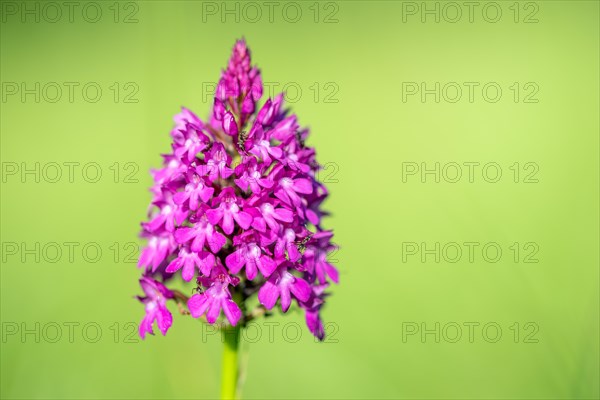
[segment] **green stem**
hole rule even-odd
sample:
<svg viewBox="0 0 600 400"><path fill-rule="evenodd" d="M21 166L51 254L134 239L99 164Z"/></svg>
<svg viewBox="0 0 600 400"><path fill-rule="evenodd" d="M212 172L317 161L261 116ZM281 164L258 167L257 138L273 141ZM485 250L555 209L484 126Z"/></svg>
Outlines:
<svg viewBox="0 0 600 400"><path fill-rule="evenodd" d="M224 343L222 363L221 394L221 399L226 400L232 400L236 398L236 394L238 378L238 354L240 334L240 329L239 325L235 327L228 327L223 330Z"/></svg>

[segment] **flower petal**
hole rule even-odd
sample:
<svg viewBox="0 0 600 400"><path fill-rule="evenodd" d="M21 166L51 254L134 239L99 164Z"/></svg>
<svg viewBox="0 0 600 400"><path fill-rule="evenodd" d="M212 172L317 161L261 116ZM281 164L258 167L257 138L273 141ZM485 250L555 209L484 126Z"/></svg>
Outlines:
<svg viewBox="0 0 600 400"><path fill-rule="evenodd" d="M213 232L213 234L211 238L209 238L208 244L210 249L213 253L217 253L225 244L227 240L226 239L221 233L217 232Z"/></svg>
<svg viewBox="0 0 600 400"><path fill-rule="evenodd" d="M325 335L324 328L317 312L310 311L306 311L305 319L307 326L312 334L320 340L323 340Z"/></svg>
<svg viewBox="0 0 600 400"><path fill-rule="evenodd" d="M261 304L265 306L269 310L273 308L276 303L279 296L279 288L269 280L263 284L258 293L258 298Z"/></svg>
<svg viewBox="0 0 600 400"><path fill-rule="evenodd" d="M210 209L206 211L206 215L211 225L215 225L220 221L223 216L224 212L221 208L216 208L218 209Z"/></svg>
<svg viewBox="0 0 600 400"><path fill-rule="evenodd" d="M220 314L221 306L220 301L218 301L218 299L213 298L209 305L209 309L207 313L207 321L212 324L215 323L218 318Z"/></svg>
<svg viewBox="0 0 600 400"><path fill-rule="evenodd" d="M165 305L159 305L157 316L157 324L159 329L164 336L168 330L172 325L173 319L172 315Z"/></svg>
<svg viewBox="0 0 600 400"><path fill-rule="evenodd" d="M208 252L200 252L198 256L198 262L200 271L206 276L209 276L212 269L215 265L215 258L213 254Z"/></svg>
<svg viewBox="0 0 600 400"><path fill-rule="evenodd" d="M253 217L249 214L243 211L241 211L233 215L237 223L244 229L248 229L252 223Z"/></svg>
<svg viewBox="0 0 600 400"><path fill-rule="evenodd" d="M298 193L308 194L312 193L313 189L311 182L309 180L301 178L302 179L295 179L292 186L293 190Z"/></svg>
<svg viewBox="0 0 600 400"><path fill-rule="evenodd" d="M242 313L240 309L236 303L232 299L226 298L222 300L222 305L223 310L225 315L228 320L232 326L235 326L241 317Z"/></svg>
<svg viewBox="0 0 600 400"><path fill-rule="evenodd" d="M277 264L269 257L265 255L263 255L257 260L257 264L258 268L265 277L269 277L277 267Z"/></svg>
<svg viewBox="0 0 600 400"><path fill-rule="evenodd" d="M223 117L222 125L224 132L231 136L236 136L238 133L238 128L237 123L233 115L228 110L223 116Z"/></svg>
<svg viewBox="0 0 600 400"><path fill-rule="evenodd" d="M294 281L290 286L291 291L297 299L303 302L309 301L308 300L312 291L310 285L303 279L298 277L294 277Z"/></svg>
<svg viewBox="0 0 600 400"><path fill-rule="evenodd" d="M228 212L223 214L223 219L221 225L221 226L226 234L229 235L233 232L234 226L233 218L232 213Z"/></svg>
<svg viewBox="0 0 600 400"><path fill-rule="evenodd" d="M177 229L174 233L175 238L177 242L177 243L182 244L187 242L192 239L195 235L195 233L194 229L187 227Z"/></svg>
<svg viewBox="0 0 600 400"><path fill-rule="evenodd" d="M274 210L274 217L279 220L281 221L288 222L292 222L294 216L293 212L287 209L283 208L278 208Z"/></svg>
<svg viewBox="0 0 600 400"><path fill-rule="evenodd" d="M196 267L195 264L194 260L191 256L187 256L183 263L184 265L182 272L182 278L187 282L191 281L194 276Z"/></svg>
<svg viewBox="0 0 600 400"><path fill-rule="evenodd" d="M170 262L165 271L165 272L169 273L173 273L177 271L182 268L183 263L182 259L179 257L176 258Z"/></svg>
<svg viewBox="0 0 600 400"><path fill-rule="evenodd" d="M195 319L203 315L208 307L208 299L205 293L198 293L190 297L187 303L188 308L191 314Z"/></svg>
<svg viewBox="0 0 600 400"><path fill-rule="evenodd" d="M245 253L244 249L238 249L232 253L227 256L225 262L231 273L237 274L246 262Z"/></svg>
<svg viewBox="0 0 600 400"><path fill-rule="evenodd" d="M291 297L290 293L289 288L288 286L280 286L281 305L283 313L287 312L291 304Z"/></svg>

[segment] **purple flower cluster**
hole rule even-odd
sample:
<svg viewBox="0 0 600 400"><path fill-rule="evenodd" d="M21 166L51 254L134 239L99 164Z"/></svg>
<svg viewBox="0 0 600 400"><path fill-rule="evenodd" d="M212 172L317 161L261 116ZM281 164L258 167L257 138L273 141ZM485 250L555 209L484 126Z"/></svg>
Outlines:
<svg viewBox="0 0 600 400"><path fill-rule="evenodd" d="M217 86L212 114L208 123L204 123L191 111L184 108L175 118L175 126L171 133L173 141L171 154L164 155L163 167L152 172L154 182L148 222L142 223L142 234L148 241L139 259L139 266L145 270L140 281L146 297L138 297L146 306L146 314L140 325L140 336L151 333L154 320L164 335L172 323L172 317L165 304L176 295L163 284L180 273L184 281L197 281L197 293L187 299L187 307L194 318L204 316L209 323L215 323L222 312L232 326L244 321L243 309L246 299L256 292L263 308L270 311L280 299L282 312L287 312L293 300L304 310L308 328L317 338L324 338L324 329L319 314L330 281L338 283L338 272L327 260L327 253L332 250L332 232L321 228L321 218L327 214L319 209L328 193L324 185L317 181L316 174L320 167L315 160L315 150L305 144L309 130L299 128L296 116L283 109L283 94L268 99L258 108L263 90L260 71L251 65L249 50L243 40L235 43L230 61Z"/></svg>

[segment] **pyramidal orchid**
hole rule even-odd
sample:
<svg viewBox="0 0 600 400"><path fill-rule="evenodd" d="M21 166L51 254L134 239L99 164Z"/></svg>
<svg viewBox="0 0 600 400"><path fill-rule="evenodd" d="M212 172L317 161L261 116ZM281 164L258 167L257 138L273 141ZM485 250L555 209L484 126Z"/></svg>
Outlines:
<svg viewBox="0 0 600 400"><path fill-rule="evenodd" d="M144 304L145 314L139 326L141 338L153 333L153 324L164 336L173 324L173 317L166 305L169 300L176 302L181 313L230 330L235 334L225 344L222 396L231 397L235 391L236 357L239 331L249 320L278 308L285 314L294 303L303 311L309 331L322 341L325 334L320 314L329 284L338 282L338 271L327 260L327 253L333 249L332 232L323 229L321 219L326 213L319 208L329 192L316 178L320 165L316 162L314 149L306 145L309 130L300 127L296 117L283 108L283 94L263 100L263 88L260 71L251 64L250 52L244 40L235 42L230 60L217 85L211 114L205 122L185 107L174 117L175 125L171 132L173 151L163 156L163 167L153 171L152 200L147 221L142 224L142 237L148 239L137 264L143 271L140 283L145 296L137 298ZM189 297L177 290L167 288L168 283L178 279L197 283L196 293ZM249 311L247 301L253 296L257 296L259 307Z"/></svg>

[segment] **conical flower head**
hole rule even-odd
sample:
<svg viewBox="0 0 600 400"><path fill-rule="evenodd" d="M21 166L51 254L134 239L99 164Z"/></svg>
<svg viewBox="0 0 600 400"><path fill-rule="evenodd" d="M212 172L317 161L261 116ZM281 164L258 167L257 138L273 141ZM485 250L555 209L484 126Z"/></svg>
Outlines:
<svg viewBox="0 0 600 400"><path fill-rule="evenodd" d="M299 126L296 116L283 110L283 94L267 99L259 106L263 92L260 70L251 64L250 50L243 39L235 43L230 59L217 85L210 121L207 125L191 111L185 108L175 116L175 126L171 132L172 152L163 156L163 167L153 172L153 197L147 222L142 223L142 236L149 241L137 264L143 269L142 287L147 295L139 298L146 306L146 315L140 327L140 334L152 333L152 324L155 320L164 335L173 321L165 301L185 299L191 317L204 319L213 324L222 316L233 326L245 320L242 304L255 295L265 311L278 307L286 313L294 303L304 310L309 330L321 340L325 334L319 315L325 300L324 288L338 280L337 270L326 258L333 247L331 231L323 229L321 220L326 214L320 207L329 192L315 177L320 167L316 161L315 150L307 145L309 130ZM174 279L198 282L197 293L189 297L164 286Z"/></svg>

